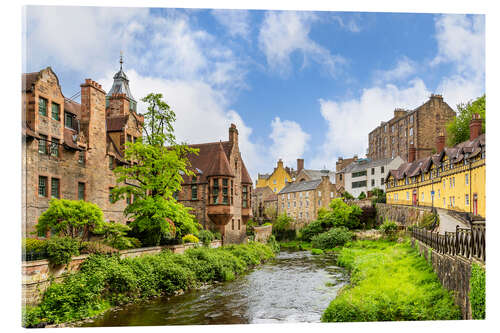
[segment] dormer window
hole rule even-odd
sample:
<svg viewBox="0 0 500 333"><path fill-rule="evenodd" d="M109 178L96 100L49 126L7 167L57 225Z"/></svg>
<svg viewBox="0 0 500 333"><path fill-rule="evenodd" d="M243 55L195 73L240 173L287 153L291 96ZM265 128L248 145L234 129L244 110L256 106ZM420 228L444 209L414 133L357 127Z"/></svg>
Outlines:
<svg viewBox="0 0 500 333"><path fill-rule="evenodd" d="M65 117L65 127L71 129L75 129L75 125L74 116L70 113L66 112L64 113Z"/></svg>

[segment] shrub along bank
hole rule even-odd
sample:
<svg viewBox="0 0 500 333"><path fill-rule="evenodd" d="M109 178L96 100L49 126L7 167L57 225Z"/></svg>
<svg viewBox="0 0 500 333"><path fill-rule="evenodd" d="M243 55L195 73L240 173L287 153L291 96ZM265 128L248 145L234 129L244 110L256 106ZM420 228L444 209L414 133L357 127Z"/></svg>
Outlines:
<svg viewBox="0 0 500 333"><path fill-rule="evenodd" d="M279 250L275 244L268 245L253 242L243 245L231 245L213 249L202 247L187 250L184 254L174 254L167 251L153 255L147 255L142 257L121 259L117 256L91 255L82 265L79 272L68 276L62 283L52 283L43 295L41 303L35 307L26 308L23 314L23 327L30 327L44 326L49 324L74 321L95 315L113 306L136 300L162 295L170 295L177 291L195 288L203 283L232 280L238 274L274 256L274 251Z"/></svg>
<svg viewBox="0 0 500 333"><path fill-rule="evenodd" d="M349 243L339 251L338 264L350 270L351 274L351 285L342 291L330 304L323 314L322 322L390 321L413 320L442 320L461 319L460 309L455 305L449 292L442 287L432 268L410 245L408 241L404 243L398 243L387 241L370 241L366 240Z"/></svg>

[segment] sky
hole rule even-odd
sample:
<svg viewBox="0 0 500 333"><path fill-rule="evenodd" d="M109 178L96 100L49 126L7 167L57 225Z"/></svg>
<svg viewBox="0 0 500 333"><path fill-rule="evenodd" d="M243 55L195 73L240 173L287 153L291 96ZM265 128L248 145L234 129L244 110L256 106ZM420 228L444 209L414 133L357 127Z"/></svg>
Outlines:
<svg viewBox="0 0 500 333"><path fill-rule="evenodd" d="M85 78L93 78L107 91L111 88L112 78L119 68L120 50L124 56L124 70L129 78L132 95L138 100L151 92L162 93L165 100L177 114L175 128L178 141L194 143L228 140L229 123L235 123L239 132L241 153L253 180L261 173L270 173L280 157L288 166L296 168L296 158L305 158L305 168L334 168L338 157L364 156L368 145L368 133L382 122L391 119L395 108L413 109L426 102L432 93L442 94L445 101L455 110L457 105L479 97L485 92L485 15L339 12L329 11L285 11L84 7L43 7L27 6L25 11L23 71L32 73L50 65L58 76L64 94L67 98L78 92ZM145 105L139 101L138 111L145 110Z"/></svg>

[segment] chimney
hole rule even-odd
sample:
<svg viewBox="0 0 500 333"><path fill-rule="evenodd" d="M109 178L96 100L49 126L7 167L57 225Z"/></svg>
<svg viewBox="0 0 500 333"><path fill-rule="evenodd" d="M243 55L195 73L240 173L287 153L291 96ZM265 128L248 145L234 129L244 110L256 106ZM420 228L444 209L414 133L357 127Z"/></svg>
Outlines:
<svg viewBox="0 0 500 333"><path fill-rule="evenodd" d="M436 143L436 147L437 153L441 153L444 149L445 145L445 137L443 132L440 132L438 137L437 138Z"/></svg>
<svg viewBox="0 0 500 333"><path fill-rule="evenodd" d="M469 125L470 133L470 140L474 140L475 139L481 134L482 126L482 120L479 114L476 113L472 115L472 118Z"/></svg>
<svg viewBox="0 0 500 333"><path fill-rule="evenodd" d="M279 167L283 168L283 162L281 158L280 158L277 163L277 168L281 168Z"/></svg>
<svg viewBox="0 0 500 333"><path fill-rule="evenodd" d="M357 154L355 155L354 156L353 158L355 162L356 161L358 160L358 155Z"/></svg>
<svg viewBox="0 0 500 333"><path fill-rule="evenodd" d="M408 156L408 162L411 163L415 161L416 153L416 149L414 145L415 144L410 144Z"/></svg>
<svg viewBox="0 0 500 333"><path fill-rule="evenodd" d="M304 169L304 159L297 159L297 174L300 173L301 170Z"/></svg>
<svg viewBox="0 0 500 333"><path fill-rule="evenodd" d="M233 123L231 123L229 130L229 140L233 145L238 145L238 131L235 124Z"/></svg>

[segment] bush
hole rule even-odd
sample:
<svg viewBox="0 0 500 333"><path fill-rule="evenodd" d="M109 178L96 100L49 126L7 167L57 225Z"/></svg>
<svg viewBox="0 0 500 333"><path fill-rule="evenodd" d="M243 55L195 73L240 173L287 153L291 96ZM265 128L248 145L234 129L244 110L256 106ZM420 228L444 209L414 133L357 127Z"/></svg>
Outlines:
<svg viewBox="0 0 500 333"><path fill-rule="evenodd" d="M188 234L182 237L183 244L184 243L198 243L199 241L199 239L195 236L191 234Z"/></svg>
<svg viewBox="0 0 500 333"><path fill-rule="evenodd" d="M366 198L366 196L365 192L361 192L358 197L357 199L360 200L362 200Z"/></svg>
<svg viewBox="0 0 500 333"><path fill-rule="evenodd" d="M24 238L22 241L22 252L24 257L25 255L25 260L31 260L42 259L46 257L46 241L32 238Z"/></svg>
<svg viewBox="0 0 500 333"><path fill-rule="evenodd" d="M379 229L383 232L386 237L390 239L394 239L395 236L398 229L398 228L397 224L393 221L389 221L387 218L382 225L380 225Z"/></svg>
<svg viewBox="0 0 500 333"><path fill-rule="evenodd" d="M314 255L319 255L324 254L324 251L320 249L314 248L312 249L311 250L311 254Z"/></svg>
<svg viewBox="0 0 500 333"><path fill-rule="evenodd" d="M269 245L270 247L274 253L278 253L280 250L280 246L276 239L274 235L271 235L268 240L267 243L268 247Z"/></svg>
<svg viewBox="0 0 500 333"><path fill-rule="evenodd" d="M47 256L50 264L55 265L68 264L71 260L72 256L79 255L79 242L69 237L54 237L47 240L46 246Z"/></svg>
<svg viewBox="0 0 500 333"><path fill-rule="evenodd" d="M220 231L217 231L213 232L213 233L216 240L220 240L222 239L222 235L221 235Z"/></svg>
<svg viewBox="0 0 500 333"><path fill-rule="evenodd" d="M268 226L273 224L269 222L268 222L265 223L261 226Z"/></svg>
<svg viewBox="0 0 500 333"><path fill-rule="evenodd" d="M432 230L435 227L439 225L439 216L437 213L435 214L431 212L427 212L423 215L422 219L419 224L419 227L424 228L428 230Z"/></svg>
<svg viewBox="0 0 500 333"><path fill-rule="evenodd" d="M328 231L315 236L311 238L311 243L314 248L325 249L330 249L339 246L343 245L347 242L351 240L353 235L347 228L343 227L333 228Z"/></svg>
<svg viewBox="0 0 500 333"><path fill-rule="evenodd" d="M470 290L469 295L473 319L485 319L485 292L486 294L485 285L485 270L477 264L473 262L472 266L470 282Z"/></svg>
<svg viewBox="0 0 500 333"><path fill-rule="evenodd" d="M336 198L331 201L329 205L330 210L322 214L321 219L317 218L322 224L324 229L334 226L335 227L339 227L343 226L349 229L356 229L360 227L360 217L362 214L361 208L356 205L349 205L345 203L342 199Z"/></svg>
<svg viewBox="0 0 500 333"><path fill-rule="evenodd" d="M315 220L301 229L300 230L300 239L307 242L310 242L312 237L317 235L323 232L324 230L320 221L316 220Z"/></svg>
<svg viewBox="0 0 500 333"><path fill-rule="evenodd" d="M215 237L213 233L211 231L207 230L200 230L198 234L198 238L205 246L209 246L212 241L213 241Z"/></svg>
<svg viewBox="0 0 500 333"><path fill-rule="evenodd" d="M104 243L112 247L120 250L141 247L141 242L136 238L128 237L125 235L132 229L127 225L115 222L104 222L99 228L94 231L95 234L100 234L104 236Z"/></svg>

